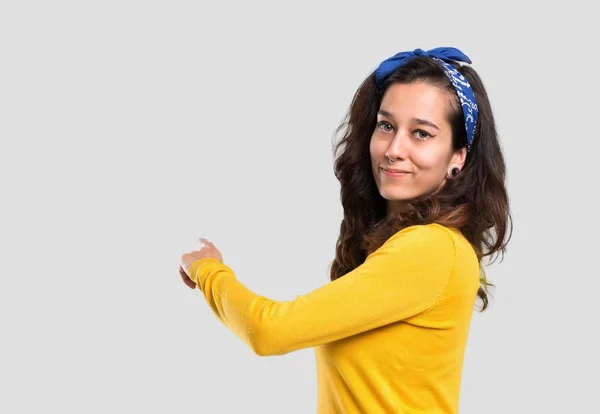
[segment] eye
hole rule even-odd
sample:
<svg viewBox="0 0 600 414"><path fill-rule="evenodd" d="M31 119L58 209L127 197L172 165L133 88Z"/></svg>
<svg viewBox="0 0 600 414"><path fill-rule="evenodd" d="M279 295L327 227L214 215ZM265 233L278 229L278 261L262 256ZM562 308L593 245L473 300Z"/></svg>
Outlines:
<svg viewBox="0 0 600 414"><path fill-rule="evenodd" d="M425 131L420 129L414 131L417 133L417 138L421 140L424 140L432 136L432 135Z"/></svg>
<svg viewBox="0 0 600 414"><path fill-rule="evenodd" d="M377 123L377 127L385 132L389 132L393 131L393 127L389 122L385 121L378 121ZM392 128L390 129L385 129L386 126Z"/></svg>

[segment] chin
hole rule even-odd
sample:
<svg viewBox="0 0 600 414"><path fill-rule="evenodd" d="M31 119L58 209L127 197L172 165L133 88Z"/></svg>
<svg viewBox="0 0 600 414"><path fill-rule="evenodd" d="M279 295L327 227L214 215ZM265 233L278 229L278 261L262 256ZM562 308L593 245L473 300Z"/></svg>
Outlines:
<svg viewBox="0 0 600 414"><path fill-rule="evenodd" d="M412 193L412 192L395 189L394 191L384 189L383 191L380 191L380 195L385 199L389 201L407 201L413 199L418 195Z"/></svg>

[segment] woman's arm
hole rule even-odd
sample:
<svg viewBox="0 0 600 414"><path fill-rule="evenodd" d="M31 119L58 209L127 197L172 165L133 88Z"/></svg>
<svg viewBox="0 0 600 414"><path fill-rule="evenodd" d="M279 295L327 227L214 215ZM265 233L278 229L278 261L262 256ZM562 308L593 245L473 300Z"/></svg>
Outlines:
<svg viewBox="0 0 600 414"><path fill-rule="evenodd" d="M433 307L444 298L455 259L454 242L449 230L437 225L411 226L396 233L379 248L368 256L363 264L345 275L291 301L280 302L256 294L239 282L231 268L214 258L205 258L195 261L189 268L189 276L199 287L216 316L260 356L284 354L296 350L334 341L414 316Z"/></svg>

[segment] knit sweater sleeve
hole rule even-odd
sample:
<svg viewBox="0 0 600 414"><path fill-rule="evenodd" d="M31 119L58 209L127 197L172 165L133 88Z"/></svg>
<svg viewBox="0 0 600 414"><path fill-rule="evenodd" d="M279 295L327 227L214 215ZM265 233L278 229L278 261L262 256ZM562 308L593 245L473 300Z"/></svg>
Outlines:
<svg viewBox="0 0 600 414"><path fill-rule="evenodd" d="M281 355L296 350L334 341L414 316L431 308L444 299L455 260L454 241L448 229L438 225L410 226L394 234L379 248L370 254L361 265L341 277L290 301L277 301L255 293L239 281L231 268L216 259L205 258L195 261L189 268L189 276L199 287L208 305L219 319L259 355ZM271 272L284 271L266 267Z"/></svg>

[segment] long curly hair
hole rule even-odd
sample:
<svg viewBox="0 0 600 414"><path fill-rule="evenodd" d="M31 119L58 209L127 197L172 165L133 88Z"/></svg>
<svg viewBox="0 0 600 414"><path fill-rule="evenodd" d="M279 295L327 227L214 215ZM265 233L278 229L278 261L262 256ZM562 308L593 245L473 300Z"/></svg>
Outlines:
<svg viewBox="0 0 600 414"><path fill-rule="evenodd" d="M488 307L489 285L481 262L487 255L491 265L500 253L503 258L512 230L512 222L505 182L506 169L488 96L480 77L470 66L451 63L469 82L474 92L479 111L474 142L458 175L448 180L439 192L423 195L408 202L405 211L387 214L387 200L380 195L372 173L369 146L376 124L376 118L384 93L390 85L397 83L407 84L421 82L446 90L453 99L446 118L452 128L452 150L458 150L467 144L463 114L456 92L439 63L428 57L419 56L411 59L388 76L381 85L376 85L374 72L364 80L354 95L351 105L336 131L336 138L341 132L341 138L334 146L334 172L341 185L340 189L343 214L335 257L330 267L330 280L336 280L362 264L368 255L379 247L396 232L411 225L436 223L460 230L474 248L480 264L480 285L478 296L482 303L481 312Z"/></svg>

